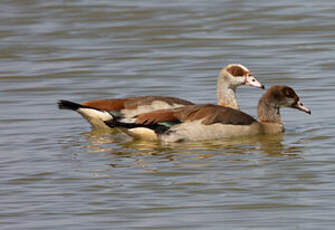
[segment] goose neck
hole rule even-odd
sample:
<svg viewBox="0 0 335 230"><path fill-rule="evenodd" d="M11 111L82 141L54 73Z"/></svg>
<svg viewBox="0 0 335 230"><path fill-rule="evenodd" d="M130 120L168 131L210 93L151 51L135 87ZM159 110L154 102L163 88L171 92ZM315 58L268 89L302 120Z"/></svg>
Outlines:
<svg viewBox="0 0 335 230"><path fill-rule="evenodd" d="M239 108L236 97L236 87L231 86L230 84L219 78L217 86L217 95L218 105L230 107L235 109L239 109Z"/></svg>

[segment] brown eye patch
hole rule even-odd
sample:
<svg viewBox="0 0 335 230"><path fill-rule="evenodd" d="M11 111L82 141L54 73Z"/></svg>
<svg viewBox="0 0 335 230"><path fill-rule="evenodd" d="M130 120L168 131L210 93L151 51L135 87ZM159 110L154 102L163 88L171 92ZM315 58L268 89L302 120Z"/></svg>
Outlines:
<svg viewBox="0 0 335 230"><path fill-rule="evenodd" d="M249 72L239 66L234 65L230 67L227 69L227 73L228 71L232 76L236 77L241 76L243 76L249 73Z"/></svg>
<svg viewBox="0 0 335 230"><path fill-rule="evenodd" d="M283 90L283 92L286 97L293 98L297 97L296 92L295 94L294 90L289 87L285 87Z"/></svg>

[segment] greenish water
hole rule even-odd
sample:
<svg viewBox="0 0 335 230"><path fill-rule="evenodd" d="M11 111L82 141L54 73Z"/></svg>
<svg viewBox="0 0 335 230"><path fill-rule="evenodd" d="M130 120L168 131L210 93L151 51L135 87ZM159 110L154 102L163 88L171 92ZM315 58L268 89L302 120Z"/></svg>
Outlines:
<svg viewBox="0 0 335 230"><path fill-rule="evenodd" d="M0 229L207 229L333 229L335 213L335 178L334 120L335 22L333 1L314 2L270 1L141 1L29 1L6 0L0 2L0 80L1 89L0 138ZM57 110L56 103L58 99L67 99L79 102L88 100L139 95L165 95L181 97L198 103L216 103L216 80L219 69L229 63L240 63L247 66L264 85L287 84L296 90L304 104L312 110L312 116L286 109L281 112L287 131L282 135L163 146L157 143L132 141L119 136L92 131L87 123L76 113ZM238 90L239 103L242 110L255 115L257 102L263 91L244 87Z"/></svg>

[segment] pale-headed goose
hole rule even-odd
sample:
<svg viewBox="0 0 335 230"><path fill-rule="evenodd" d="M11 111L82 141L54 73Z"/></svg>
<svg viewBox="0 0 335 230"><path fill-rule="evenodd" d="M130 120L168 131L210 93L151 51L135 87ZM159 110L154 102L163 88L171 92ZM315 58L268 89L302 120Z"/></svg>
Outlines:
<svg viewBox="0 0 335 230"><path fill-rule="evenodd" d="M112 115L117 116L132 117L138 114L149 112L161 109L167 109L176 108L189 105L194 105L192 102L174 97L158 96L140 96L138 97L133 97L113 99L104 99L84 102L80 104L64 100L59 100L58 105L59 109L67 109L76 111L80 114L95 128L108 128L103 122L112 119ZM239 109L235 94L236 88L242 85L246 85L264 89L264 87L251 73L247 68L240 64L229 64L219 72L217 84L217 97L218 105L231 107L232 108Z"/></svg>
<svg viewBox="0 0 335 230"><path fill-rule="evenodd" d="M165 142L194 141L251 135L266 134L271 134L283 132L284 128L280 116L280 108L285 107L294 108L302 111L311 114L310 110L303 106L294 90L287 86L281 86L277 85L270 88L263 94L259 101L257 109L257 115L258 121L251 116L238 110L227 107L209 104L203 105L191 105L179 108L160 110L137 115L135 123L129 123L121 118L116 118L105 123L111 127L118 127L132 137L137 138L151 140L159 140Z"/></svg>

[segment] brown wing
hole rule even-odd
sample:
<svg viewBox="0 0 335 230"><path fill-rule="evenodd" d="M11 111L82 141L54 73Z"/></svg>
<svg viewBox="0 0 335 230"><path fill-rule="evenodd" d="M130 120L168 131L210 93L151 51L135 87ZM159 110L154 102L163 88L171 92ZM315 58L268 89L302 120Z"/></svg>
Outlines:
<svg viewBox="0 0 335 230"><path fill-rule="evenodd" d="M172 109L160 110L148 113L141 114L137 116L137 123L150 124L161 122L167 122L176 121L185 122L199 120L203 120L202 124L208 125L216 123L228 124L239 125L248 125L256 121L254 118L249 115L238 110L233 109L226 107L209 104L205 105L194 105L188 106Z"/></svg>
<svg viewBox="0 0 335 230"><path fill-rule="evenodd" d="M108 111L118 111L125 108L125 103L131 98L124 98L120 99L106 99L100 100L88 101L80 104L87 106L101 110Z"/></svg>
<svg viewBox="0 0 335 230"><path fill-rule="evenodd" d="M256 119L249 115L243 112L228 107L216 106L216 104L214 109L213 107L209 110L211 110L211 115L207 115L203 121L203 124L210 125L210 124L219 123L223 124L242 125L249 125L254 122L256 122Z"/></svg>
<svg viewBox="0 0 335 230"><path fill-rule="evenodd" d="M167 122L178 121L178 118L176 118L174 113L174 109L163 109L161 110L157 110L153 112L143 113L136 116L136 123L138 124L142 124L146 125L153 124L161 122Z"/></svg>
<svg viewBox="0 0 335 230"><path fill-rule="evenodd" d="M135 109L139 106L144 105L149 105L155 101L161 101L165 102L170 105L176 104L185 105L192 105L193 103L185 100L173 97L155 96L141 96L137 97L133 97L116 99L108 99L89 101L81 104L87 106L101 110L110 111L118 111L124 109Z"/></svg>

